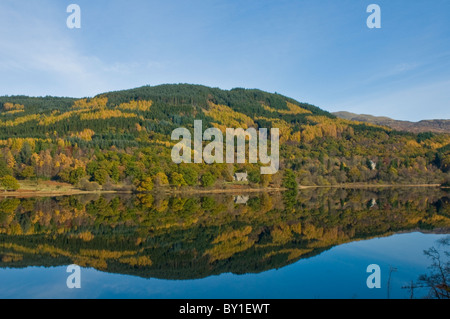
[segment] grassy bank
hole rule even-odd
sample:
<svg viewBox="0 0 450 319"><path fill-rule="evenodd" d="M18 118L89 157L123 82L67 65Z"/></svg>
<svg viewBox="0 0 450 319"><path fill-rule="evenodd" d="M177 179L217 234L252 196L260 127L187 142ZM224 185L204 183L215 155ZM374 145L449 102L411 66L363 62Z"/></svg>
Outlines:
<svg viewBox="0 0 450 319"><path fill-rule="evenodd" d="M55 181L29 180L23 180L19 182L21 188L16 191L0 192L0 197L32 197L76 195L81 194L104 193L132 193L131 191L113 190L104 190L90 191L82 190L70 184ZM208 188L186 187L179 188L163 187L155 188L152 192L158 193L175 194L219 194L223 193L232 194L271 192L276 192L285 191L287 188L256 188L246 185L237 183L224 185L224 188ZM323 188L373 188L391 188L414 187L442 187L438 184L367 184L360 183L356 184L345 184L322 186L299 186L298 189Z"/></svg>

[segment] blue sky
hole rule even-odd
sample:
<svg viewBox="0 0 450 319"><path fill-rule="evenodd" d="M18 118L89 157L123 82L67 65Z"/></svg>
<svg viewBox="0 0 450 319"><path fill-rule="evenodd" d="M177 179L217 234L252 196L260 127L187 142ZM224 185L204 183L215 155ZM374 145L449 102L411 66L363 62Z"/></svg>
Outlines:
<svg viewBox="0 0 450 319"><path fill-rule="evenodd" d="M0 0L0 96L21 94L39 96L51 95L80 97L91 96L108 91L168 83L192 83L228 89L235 87L256 88L271 92L277 92L331 111L345 110L358 113L389 116L397 119L412 120L450 118L450 1L356 0L240 0L182 0L160 1L138 0L121 1L115 0ZM375 3L381 7L382 29L370 29L366 27L367 5ZM81 6L81 29L70 29L66 27L67 7L71 2Z"/></svg>

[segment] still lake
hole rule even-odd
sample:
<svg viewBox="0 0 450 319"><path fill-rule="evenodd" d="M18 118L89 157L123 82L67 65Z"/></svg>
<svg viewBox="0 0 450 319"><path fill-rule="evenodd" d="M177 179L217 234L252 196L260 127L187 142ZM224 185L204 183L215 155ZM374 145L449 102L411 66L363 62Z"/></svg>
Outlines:
<svg viewBox="0 0 450 319"><path fill-rule="evenodd" d="M273 194L176 196L111 194L69 196L50 198L0 198L0 298L170 298L184 299L207 298L268 298L272 299L323 298L411 298L426 297L430 288L405 288L413 283L417 285L419 276L433 273L432 260L423 252L435 246L445 258L450 230L450 193L436 188L362 189L328 189L323 188ZM372 264L380 265L381 289L368 289L366 282L368 276L367 267ZM67 265L79 265L81 288L68 289L67 284Z"/></svg>

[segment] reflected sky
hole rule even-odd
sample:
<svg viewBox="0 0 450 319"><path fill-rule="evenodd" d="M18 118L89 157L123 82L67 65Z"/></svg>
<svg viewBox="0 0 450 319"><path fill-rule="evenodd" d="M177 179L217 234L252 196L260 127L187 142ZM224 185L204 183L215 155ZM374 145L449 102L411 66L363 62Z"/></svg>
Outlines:
<svg viewBox="0 0 450 319"><path fill-rule="evenodd" d="M425 234L416 232L353 242L334 247L314 257L299 260L295 263L279 269L275 269L256 274L235 275L228 273L195 280L177 280L147 279L133 276L107 273L90 268L81 268L81 289L67 289L66 280L70 274L66 272L66 267L30 267L22 269L0 269L0 298L174 298L188 299L205 298L275 298L291 299L304 298L387 298L387 284L390 266L397 268L396 272L392 273L390 298L409 298L410 290L401 288L422 274L427 273L430 262L424 255L423 251L435 245L437 240L449 235ZM368 264L378 264L381 268L382 289L367 289L366 280L369 275L366 271ZM427 293L417 289L415 297L421 297Z"/></svg>

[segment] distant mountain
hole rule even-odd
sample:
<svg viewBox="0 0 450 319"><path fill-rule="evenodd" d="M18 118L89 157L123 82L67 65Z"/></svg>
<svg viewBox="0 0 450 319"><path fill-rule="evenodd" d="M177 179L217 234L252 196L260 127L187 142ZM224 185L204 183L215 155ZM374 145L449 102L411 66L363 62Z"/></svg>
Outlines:
<svg viewBox="0 0 450 319"><path fill-rule="evenodd" d="M388 117L375 116L363 114L357 114L349 112L342 111L333 113L336 117L343 119L356 121L365 122L377 125L386 126L396 130L409 132L416 133L431 132L438 133L450 133L450 120L424 120L417 122L395 120Z"/></svg>

